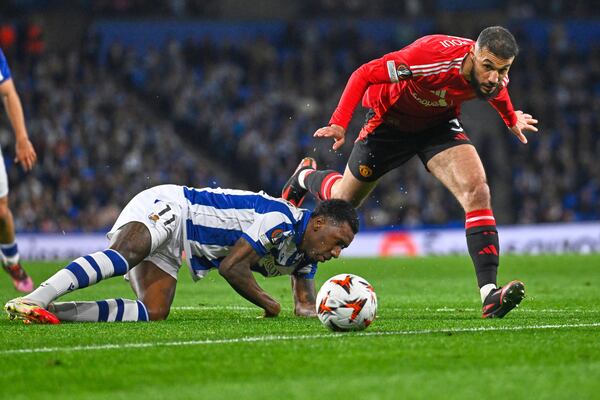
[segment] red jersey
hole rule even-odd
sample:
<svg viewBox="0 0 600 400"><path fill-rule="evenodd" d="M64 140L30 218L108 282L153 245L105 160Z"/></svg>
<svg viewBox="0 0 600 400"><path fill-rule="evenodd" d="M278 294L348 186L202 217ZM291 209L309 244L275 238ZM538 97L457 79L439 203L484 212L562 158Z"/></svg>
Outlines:
<svg viewBox="0 0 600 400"><path fill-rule="evenodd" d="M360 67L351 75L337 107L329 123L348 128L353 112L362 97L362 106L373 109L375 115L364 125L358 137L362 139L384 121L397 127L399 131L416 132L429 128L460 115L460 106L462 102L475 98L476 94L469 82L465 80L460 71L464 59L475 42L469 39L445 35L429 35L421 38L402 49L385 55L381 58L368 62ZM509 127L516 124L517 118L507 90L508 76L501 83L502 87L496 97L488 101L495 108ZM409 69L411 73L405 74Z"/></svg>

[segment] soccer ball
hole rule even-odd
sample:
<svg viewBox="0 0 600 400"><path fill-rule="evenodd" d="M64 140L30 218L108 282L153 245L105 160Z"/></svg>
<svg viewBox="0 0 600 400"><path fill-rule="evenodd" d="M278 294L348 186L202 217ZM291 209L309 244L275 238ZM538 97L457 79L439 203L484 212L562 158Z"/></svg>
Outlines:
<svg viewBox="0 0 600 400"><path fill-rule="evenodd" d="M316 309L318 317L325 326L334 331L357 331L365 329L372 323L375 318L377 309L377 298L373 287L364 279L358 276L351 274L341 274L328 279L322 286L317 294L316 303Z"/></svg>

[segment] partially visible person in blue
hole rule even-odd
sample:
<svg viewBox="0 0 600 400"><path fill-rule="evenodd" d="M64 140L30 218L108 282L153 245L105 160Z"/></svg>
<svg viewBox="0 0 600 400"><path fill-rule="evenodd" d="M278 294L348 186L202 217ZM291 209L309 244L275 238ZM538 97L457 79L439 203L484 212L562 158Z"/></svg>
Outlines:
<svg viewBox="0 0 600 400"><path fill-rule="evenodd" d="M238 294L264 310L264 317L276 317L281 309L279 302L259 286L252 273L257 272L266 277L291 275L295 316L316 317L314 277L318 264L336 257L351 243L360 226L353 205L343 200L322 201L314 211L297 208L287 201L259 193L230 189L193 188L175 185L161 185L140 192L126 205L107 236L111 242L108 249L78 258L49 278L30 294L10 301L4 306L11 319L21 319L27 322L56 324L62 321L103 322L164 320L168 316L174 296L183 253L195 281L201 279L212 269L216 269ZM126 275L138 300L117 298L97 301L54 302L63 295L117 275Z"/></svg>
<svg viewBox="0 0 600 400"><path fill-rule="evenodd" d="M0 151L0 256L3 269L10 275L16 290L27 293L33 290L33 283L19 262L19 255L17 243L15 239L15 232L13 216L8 204L8 180L4 160ZM14 133L16 141L15 162L20 164L25 171L31 170L36 162L37 157L33 146L28 137L22 106L12 78L10 70L4 54L0 49L0 95Z"/></svg>

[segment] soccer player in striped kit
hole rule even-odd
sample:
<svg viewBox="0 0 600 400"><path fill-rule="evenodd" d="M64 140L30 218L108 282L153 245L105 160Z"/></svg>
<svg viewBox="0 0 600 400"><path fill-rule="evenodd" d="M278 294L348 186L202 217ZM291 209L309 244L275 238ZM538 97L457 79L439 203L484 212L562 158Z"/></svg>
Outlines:
<svg viewBox="0 0 600 400"><path fill-rule="evenodd" d="M167 317L173 300L183 252L194 280L200 279L215 268L240 295L264 310L264 317L276 317L280 312L280 304L259 286L252 273L258 272L265 276L291 275L296 316L316 316L314 279L317 264L339 256L342 250L350 244L358 230L358 217L352 205L344 200L323 201L314 211L296 208L287 201L259 193L228 189L193 188L175 185L162 185L142 191L128 203L107 235L110 241L109 249L78 258L52 276L26 297L12 299L4 306L10 317L36 323L58 323L62 321L136 321L161 320ZM117 299L83 302L54 302L63 294L98 283L105 278L126 274L138 300Z"/></svg>
<svg viewBox="0 0 600 400"><path fill-rule="evenodd" d="M313 136L334 139L333 150L339 149L345 141L346 129L359 102L369 109L367 120L359 134L343 175L334 170L317 170L313 158L304 158L283 189L282 197L299 206L308 190L320 200L345 199L358 207L385 173L402 165L415 155L419 157L427 169L452 192L465 211L467 245L474 265L483 306L483 318L502 317L520 303L525 294L524 283L513 281L500 288L495 285L499 259L499 242L485 171L475 148L464 131L460 119L460 106L462 102L478 98L488 101L498 112L506 124L522 143L527 143L524 131L536 132L537 121L529 114L514 110L507 90L509 69L518 53L518 46L512 34L504 27L494 26L483 29L476 42L469 39L445 35L433 35L422 37L404 48L362 65L351 76L328 126L318 129Z"/></svg>
<svg viewBox="0 0 600 400"><path fill-rule="evenodd" d="M10 276L16 290L27 293L33 290L33 282L21 265L17 243L15 237L15 230L13 216L8 204L8 179L2 154L0 151L0 258L4 269ZM31 170L35 164L37 159L36 153L28 137L22 106L12 78L11 72L2 50L0 50L0 97L4 106L15 135L16 145L15 162L20 163L25 172Z"/></svg>

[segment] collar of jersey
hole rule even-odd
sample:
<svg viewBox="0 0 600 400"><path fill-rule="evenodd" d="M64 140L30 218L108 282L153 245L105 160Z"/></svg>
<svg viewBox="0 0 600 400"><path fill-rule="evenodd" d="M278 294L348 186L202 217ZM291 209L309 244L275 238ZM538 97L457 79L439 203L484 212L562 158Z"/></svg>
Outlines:
<svg viewBox="0 0 600 400"><path fill-rule="evenodd" d="M303 215L299 221L297 223L296 228L295 243L297 247L301 244L303 238L309 221L312 214L312 212L308 210L303 210Z"/></svg>

